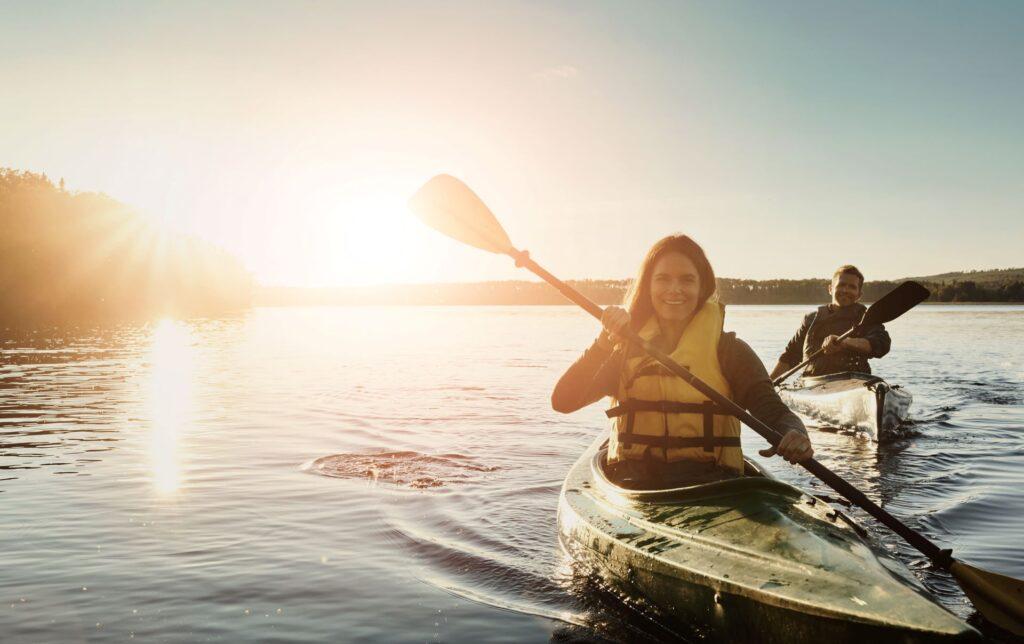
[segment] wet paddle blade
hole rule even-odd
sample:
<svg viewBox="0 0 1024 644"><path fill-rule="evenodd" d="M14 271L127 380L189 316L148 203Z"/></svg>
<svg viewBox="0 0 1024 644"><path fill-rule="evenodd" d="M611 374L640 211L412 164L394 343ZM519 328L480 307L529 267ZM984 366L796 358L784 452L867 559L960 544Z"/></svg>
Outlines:
<svg viewBox="0 0 1024 644"><path fill-rule="evenodd" d="M1024 636L1024 581L977 568L955 560L949 570L953 574L968 597L981 615L994 624L1018 636Z"/></svg>
<svg viewBox="0 0 1024 644"><path fill-rule="evenodd" d="M928 298L930 291L919 283L908 281L901 284L871 305L865 313L861 325L884 324L899 317L915 306Z"/></svg>
<svg viewBox="0 0 1024 644"><path fill-rule="evenodd" d="M442 174L434 177L424 184L409 201L410 208L427 225L452 238L475 247L494 253L506 254L513 249L509 238L499 222L478 196L461 181L449 175Z"/></svg>

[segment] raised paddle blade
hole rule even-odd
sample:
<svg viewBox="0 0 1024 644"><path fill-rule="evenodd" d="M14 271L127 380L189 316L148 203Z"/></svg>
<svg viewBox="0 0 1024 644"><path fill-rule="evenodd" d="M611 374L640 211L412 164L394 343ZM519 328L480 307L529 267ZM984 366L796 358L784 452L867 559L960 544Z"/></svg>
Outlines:
<svg viewBox="0 0 1024 644"><path fill-rule="evenodd" d="M949 569L979 613L992 623L1018 636L1024 636L1024 581L977 568L955 560Z"/></svg>
<svg viewBox="0 0 1024 644"><path fill-rule="evenodd" d="M860 325L865 326L887 323L899 317L915 306L928 298L930 294L929 290L917 282L908 281L901 284L871 305L865 313Z"/></svg>
<svg viewBox="0 0 1024 644"><path fill-rule="evenodd" d="M410 209L429 226L450 237L467 244L494 253L507 254L514 249L506 232L489 209L475 193L459 179L442 173L434 177L424 184L409 201Z"/></svg>

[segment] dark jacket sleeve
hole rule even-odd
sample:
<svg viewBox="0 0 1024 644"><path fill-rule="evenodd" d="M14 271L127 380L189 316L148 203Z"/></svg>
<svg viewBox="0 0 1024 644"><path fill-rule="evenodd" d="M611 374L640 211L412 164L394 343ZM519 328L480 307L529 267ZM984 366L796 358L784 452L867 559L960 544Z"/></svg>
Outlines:
<svg viewBox="0 0 1024 644"><path fill-rule="evenodd" d="M790 366L794 366L803 361L803 349L808 331L816 316L816 312L811 312L805 316L799 328L787 344L782 354L779 358L779 361Z"/></svg>
<svg viewBox="0 0 1024 644"><path fill-rule="evenodd" d="M802 421L782 402L775 389L763 364L749 345L730 333L723 337L719 357L723 373L731 387L733 400L754 416L782 434L792 430L807 433Z"/></svg>
<svg viewBox="0 0 1024 644"><path fill-rule="evenodd" d="M552 409L562 413L570 413L598 401L605 396L616 395L623 357L622 351L610 351L599 346L596 341L566 371L555 386L551 397Z"/></svg>
<svg viewBox="0 0 1024 644"><path fill-rule="evenodd" d="M891 339L887 331L885 330L884 325L874 325L860 332L859 336L869 341L871 348L870 358L880 358L886 355L889 351L891 347Z"/></svg>

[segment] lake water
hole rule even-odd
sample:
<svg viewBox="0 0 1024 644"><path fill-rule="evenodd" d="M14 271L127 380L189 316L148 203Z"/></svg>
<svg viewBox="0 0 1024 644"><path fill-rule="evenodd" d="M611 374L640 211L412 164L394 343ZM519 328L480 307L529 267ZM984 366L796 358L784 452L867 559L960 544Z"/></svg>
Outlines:
<svg viewBox="0 0 1024 644"><path fill-rule="evenodd" d="M572 461L608 426L600 404L565 417L549 409L552 384L597 332L596 322L574 307L341 307L337 308L257 308L240 317L126 327L54 338L21 335L0 345L0 628L4 641L84 641L140 639L159 641L629 641L670 639L678 632L641 605L630 604L574 574L556 541L555 512L561 482ZM811 430L819 460L862 488L885 508L968 562L1024 578L1024 306L923 306L890 325L894 349L874 370L914 392L913 423L907 437L880 447L846 434ZM725 326L749 342L769 367L809 306L731 306ZM876 540L897 551L945 606L966 618L974 612L955 584L896 538L865 521ZM798 468L770 458L773 474L821 494L828 491ZM761 438L746 429L745 452L764 446Z"/></svg>

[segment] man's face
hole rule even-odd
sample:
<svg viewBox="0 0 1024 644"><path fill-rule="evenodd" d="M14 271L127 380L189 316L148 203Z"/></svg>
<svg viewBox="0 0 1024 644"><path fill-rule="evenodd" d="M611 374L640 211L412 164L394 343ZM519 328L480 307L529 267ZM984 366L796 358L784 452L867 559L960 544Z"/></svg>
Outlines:
<svg viewBox="0 0 1024 644"><path fill-rule="evenodd" d="M859 278L855 275L847 273L841 273L833 279L829 289L832 299L833 304L842 307L855 303L860 299L861 293L861 286Z"/></svg>

